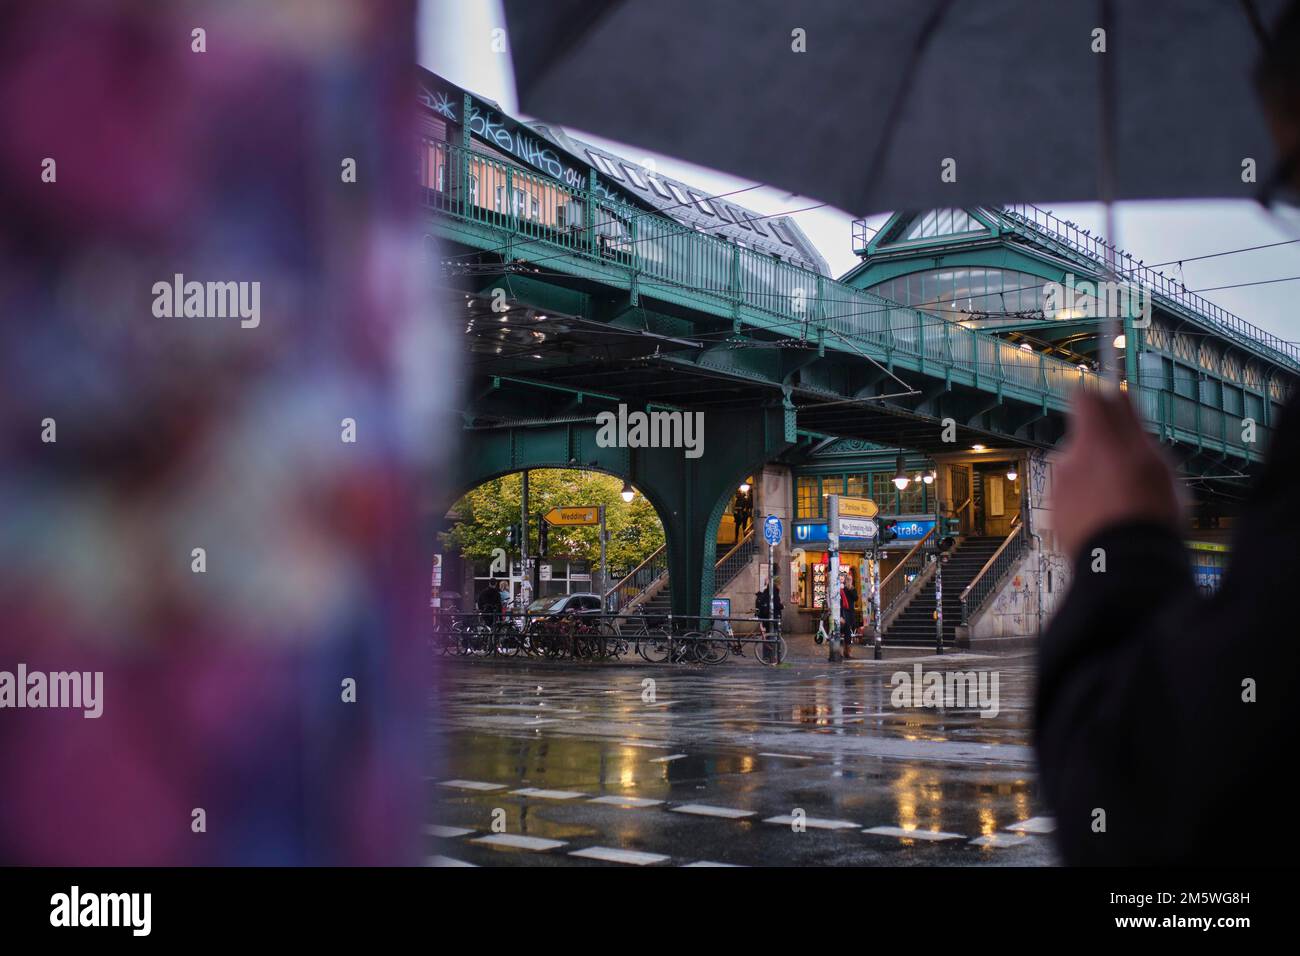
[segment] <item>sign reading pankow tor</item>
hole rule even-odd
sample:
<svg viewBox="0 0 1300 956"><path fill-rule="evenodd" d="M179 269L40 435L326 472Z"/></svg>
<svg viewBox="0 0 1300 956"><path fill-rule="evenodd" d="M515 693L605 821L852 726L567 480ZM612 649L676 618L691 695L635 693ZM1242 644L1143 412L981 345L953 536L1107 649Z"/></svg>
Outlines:
<svg viewBox="0 0 1300 956"><path fill-rule="evenodd" d="M652 411L629 411L626 404L620 403L617 412L603 410L596 417L598 427L596 442L599 447L652 448L682 448L686 458L696 459L703 455L704 412L693 412L658 410Z"/></svg>

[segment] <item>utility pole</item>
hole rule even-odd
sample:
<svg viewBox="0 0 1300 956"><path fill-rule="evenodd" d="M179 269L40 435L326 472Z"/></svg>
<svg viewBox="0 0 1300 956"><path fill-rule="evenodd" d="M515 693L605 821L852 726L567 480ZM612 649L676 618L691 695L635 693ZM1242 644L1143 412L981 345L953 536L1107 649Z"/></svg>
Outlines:
<svg viewBox="0 0 1300 956"><path fill-rule="evenodd" d="M605 505L599 505L600 539L600 593L603 594L607 588L607 550L606 509Z"/></svg>
<svg viewBox="0 0 1300 956"><path fill-rule="evenodd" d="M877 525L872 558L871 585L871 601L874 624L874 642L873 655L874 659L879 660L883 658L883 622L881 616L880 593L880 565L882 554L881 550L879 526Z"/></svg>
<svg viewBox="0 0 1300 956"><path fill-rule="evenodd" d="M531 602L532 590L532 580L528 546L529 536L529 472L525 469L522 473L521 491L520 550L521 561L520 566L521 577L520 592L521 604L525 610Z"/></svg>
<svg viewBox="0 0 1300 956"><path fill-rule="evenodd" d="M934 579L935 583L935 593L936 607L935 611L936 645L936 654L941 656L944 652L943 647L943 615L942 592L942 551L936 550L933 557L936 564Z"/></svg>
<svg viewBox="0 0 1300 956"><path fill-rule="evenodd" d="M828 574L827 599L831 623L831 633L828 641L829 649L828 662L840 662L844 660L841 644L839 571L840 567L839 548L839 496L833 494L828 497Z"/></svg>

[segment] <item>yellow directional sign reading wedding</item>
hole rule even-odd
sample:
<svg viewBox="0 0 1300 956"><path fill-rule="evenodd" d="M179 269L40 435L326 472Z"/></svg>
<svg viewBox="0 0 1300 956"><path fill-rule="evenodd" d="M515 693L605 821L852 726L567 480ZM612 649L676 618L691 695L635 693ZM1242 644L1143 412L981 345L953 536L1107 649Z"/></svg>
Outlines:
<svg viewBox="0 0 1300 956"><path fill-rule="evenodd" d="M879 510L875 502L867 498L839 496L839 514L843 517L850 517L873 518L878 514Z"/></svg>
<svg viewBox="0 0 1300 956"><path fill-rule="evenodd" d="M599 525L599 508L595 506L583 507L553 508L543 516L550 525L565 526Z"/></svg>

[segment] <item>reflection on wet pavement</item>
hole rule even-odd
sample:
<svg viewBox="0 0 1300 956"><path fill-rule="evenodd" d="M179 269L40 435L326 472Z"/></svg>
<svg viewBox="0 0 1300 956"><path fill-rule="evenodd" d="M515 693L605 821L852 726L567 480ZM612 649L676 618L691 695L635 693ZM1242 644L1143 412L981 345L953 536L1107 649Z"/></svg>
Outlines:
<svg viewBox="0 0 1300 956"><path fill-rule="evenodd" d="M917 659L866 662L836 669L816 664L762 670L536 663L527 661L452 661L444 666L432 724L441 763L430 779L430 824L471 832L433 831L426 838L427 857L480 865L676 865L700 862L748 865L1035 865L1055 862L1045 810L1038 802L1029 738L1032 657L951 656L919 659L926 671L996 671L999 676L998 714L982 717L978 704L932 708L892 705L892 675Z"/></svg>

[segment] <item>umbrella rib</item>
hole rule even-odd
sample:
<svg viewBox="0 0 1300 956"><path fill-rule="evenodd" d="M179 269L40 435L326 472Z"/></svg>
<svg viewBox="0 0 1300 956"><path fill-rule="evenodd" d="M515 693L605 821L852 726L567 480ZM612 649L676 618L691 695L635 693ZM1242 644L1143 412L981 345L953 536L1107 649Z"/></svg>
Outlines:
<svg viewBox="0 0 1300 956"><path fill-rule="evenodd" d="M868 171L862 206L866 206L866 202L883 166L886 154L902 115L902 111L913 84L913 78L934 34L951 5L952 0L937 0L926 19L916 37L901 75L901 80L890 106L882 132L878 139L874 155ZM857 210L865 214L870 210L864 209Z"/></svg>

